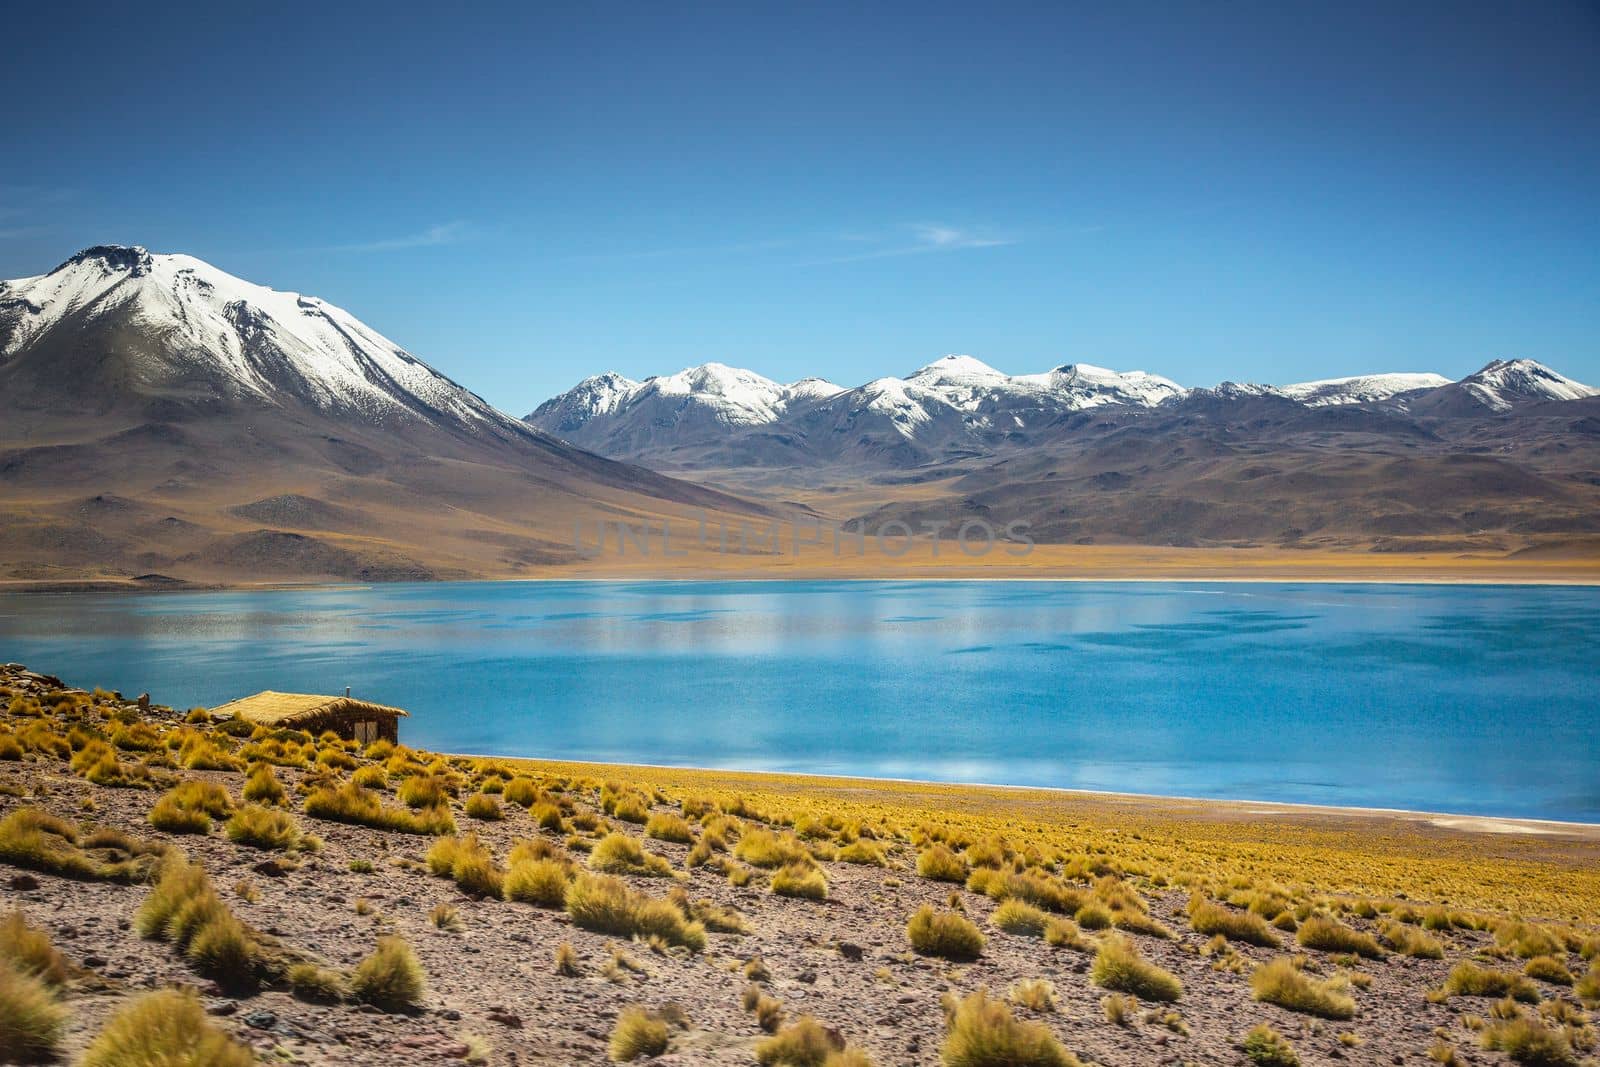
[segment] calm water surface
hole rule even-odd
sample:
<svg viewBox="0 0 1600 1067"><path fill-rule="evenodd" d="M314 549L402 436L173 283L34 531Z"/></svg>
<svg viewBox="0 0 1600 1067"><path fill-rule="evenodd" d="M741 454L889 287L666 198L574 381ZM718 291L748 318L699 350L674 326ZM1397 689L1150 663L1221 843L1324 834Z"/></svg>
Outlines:
<svg viewBox="0 0 1600 1067"><path fill-rule="evenodd" d="M415 745L447 751L1056 786L1163 794L1360 805L1600 821L1600 589L1567 588L1264 584L934 582L612 583L436 583L354 589L130 595L0 596L0 658L179 705L212 704L262 689L336 693L349 684L357 695L411 709L402 736Z"/></svg>

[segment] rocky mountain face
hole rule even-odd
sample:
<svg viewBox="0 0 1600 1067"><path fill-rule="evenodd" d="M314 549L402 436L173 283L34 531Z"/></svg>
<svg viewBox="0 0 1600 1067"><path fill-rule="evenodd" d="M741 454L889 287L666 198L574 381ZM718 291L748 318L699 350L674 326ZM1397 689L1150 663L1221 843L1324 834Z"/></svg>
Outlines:
<svg viewBox="0 0 1600 1067"><path fill-rule="evenodd" d="M43 275L0 284L0 579L155 573L220 579L328 577L383 579L514 572L569 555L574 521L599 509L618 515L657 516L700 509L748 511L751 506L716 492L592 454L506 415L345 311L317 298L251 284L190 256L154 254L138 247L106 246L87 249Z"/></svg>

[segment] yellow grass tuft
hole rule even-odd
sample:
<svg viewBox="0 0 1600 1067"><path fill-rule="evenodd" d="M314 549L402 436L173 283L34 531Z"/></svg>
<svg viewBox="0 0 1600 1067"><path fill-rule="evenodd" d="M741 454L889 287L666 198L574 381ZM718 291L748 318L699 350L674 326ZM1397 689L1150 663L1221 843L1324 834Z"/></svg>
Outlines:
<svg viewBox="0 0 1600 1067"><path fill-rule="evenodd" d="M79 1067L129 1067L133 1065L171 1065L177 1067L252 1067L256 1061L252 1052L215 1027L192 991L164 990L145 994L115 1015L85 1052Z"/></svg>
<svg viewBox="0 0 1600 1067"><path fill-rule="evenodd" d="M608 1051L611 1060L615 1062L628 1062L641 1057L655 1057L666 1051L669 1043L669 1031L666 1022L660 1017L637 1006L629 1006L620 1013L609 1042Z"/></svg>
<svg viewBox="0 0 1600 1067"><path fill-rule="evenodd" d="M392 1013L410 1012L418 1008L425 989L425 978L422 968L409 944L397 935L379 938L375 951L357 965L350 978L349 991L353 999Z"/></svg>
<svg viewBox="0 0 1600 1067"><path fill-rule="evenodd" d="M1193 898L1189 910L1190 923L1195 932L1208 936L1220 934L1229 940L1275 949L1281 943L1261 915L1237 911L1204 900L1198 896Z"/></svg>
<svg viewBox="0 0 1600 1067"><path fill-rule="evenodd" d="M0 959L0 1054L9 1062L26 1062L53 1058L67 1021L68 1011L58 1003L50 986L39 976L22 972L8 961Z"/></svg>
<svg viewBox="0 0 1600 1067"><path fill-rule="evenodd" d="M1299 945L1306 948L1339 953L1352 953L1371 958L1380 958L1384 955L1381 946L1370 936L1327 916L1311 916L1300 924L1296 939Z"/></svg>
<svg viewBox="0 0 1600 1067"><path fill-rule="evenodd" d="M1015 983L1009 991L1008 996L1011 1002L1023 1008L1042 1013L1054 1012L1057 1007L1056 993L1053 983L1046 979L1022 979Z"/></svg>
<svg viewBox="0 0 1600 1067"><path fill-rule="evenodd" d="M590 855L589 864L592 869L605 873L641 875L655 877L671 877L673 873L672 865L663 857L645 851L636 839L625 833L614 832L607 835L596 844Z"/></svg>
<svg viewBox="0 0 1600 1067"><path fill-rule="evenodd" d="M223 828L229 840L258 849L281 851L295 851L311 843L303 834L295 817L286 811L254 804L247 804L234 813Z"/></svg>
<svg viewBox="0 0 1600 1067"><path fill-rule="evenodd" d="M821 870L810 864L797 862L788 864L773 873L770 886L773 893L784 896L813 900L825 900L828 892L827 880Z"/></svg>
<svg viewBox="0 0 1600 1067"><path fill-rule="evenodd" d="M567 887L572 878L568 864L555 859L525 859L513 862L504 879L503 892L505 899L550 908L564 907Z"/></svg>
<svg viewBox="0 0 1600 1067"><path fill-rule="evenodd" d="M1048 1028L1041 1023L1018 1021L1001 1001L990 999L986 991L980 990L957 1002L952 999L946 1003L947 1035L941 1050L943 1067L1081 1067L1081 1061L1061 1045Z"/></svg>
<svg viewBox="0 0 1600 1067"><path fill-rule="evenodd" d="M1541 998L1538 989L1524 976L1483 967L1469 961L1462 961L1449 972L1441 991L1447 996L1506 997L1527 1003L1538 1003Z"/></svg>
<svg viewBox="0 0 1600 1067"><path fill-rule="evenodd" d="M1299 1067L1300 1060L1292 1045L1268 1024L1262 1023L1251 1029L1241 1041L1241 1047L1250 1063L1258 1067Z"/></svg>
<svg viewBox="0 0 1600 1067"><path fill-rule="evenodd" d="M58 986L65 982L67 975L66 961L54 947L47 933L28 924L21 910L10 912L0 923L0 963L8 964L23 974L36 977L52 986Z"/></svg>
<svg viewBox="0 0 1600 1067"><path fill-rule="evenodd" d="M917 872L922 877L938 881L944 881L964 884L968 877L968 866L963 860L942 843L936 843L918 854Z"/></svg>
<svg viewBox="0 0 1600 1067"><path fill-rule="evenodd" d="M920 954L937 956L956 961L969 961L981 957L986 941L978 928L965 918L954 912L938 912L930 905L924 904L911 916L907 926L907 936L914 950Z"/></svg>
<svg viewBox="0 0 1600 1067"><path fill-rule="evenodd" d="M1090 972L1091 981L1103 988L1131 994L1144 1000L1168 1002L1175 1001L1182 995L1182 984L1176 977L1158 966L1142 959L1133 943L1120 934L1109 934L1101 942Z"/></svg>
<svg viewBox="0 0 1600 1067"><path fill-rule="evenodd" d="M1301 1013L1339 1020L1348 1019L1355 1015L1356 1003L1348 992L1348 983L1342 979L1320 980L1304 973L1290 957L1280 957L1257 968L1251 975L1251 987L1255 999Z"/></svg>
<svg viewBox="0 0 1600 1067"><path fill-rule="evenodd" d="M696 952L703 951L707 942L704 926L687 918L682 911L668 901L651 899L630 889L618 878L580 873L567 888L565 904L568 913L580 928L621 937L657 935L670 945L680 945Z"/></svg>

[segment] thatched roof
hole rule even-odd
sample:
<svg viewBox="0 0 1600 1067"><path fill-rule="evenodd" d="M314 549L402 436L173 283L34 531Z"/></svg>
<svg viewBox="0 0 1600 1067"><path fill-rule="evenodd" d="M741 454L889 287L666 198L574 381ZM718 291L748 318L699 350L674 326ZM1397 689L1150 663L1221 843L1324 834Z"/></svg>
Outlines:
<svg viewBox="0 0 1600 1067"><path fill-rule="evenodd" d="M290 727L328 717L405 717L409 714L401 709L360 700L349 697L265 691L257 694L232 701L212 709L214 713L226 713L257 725Z"/></svg>

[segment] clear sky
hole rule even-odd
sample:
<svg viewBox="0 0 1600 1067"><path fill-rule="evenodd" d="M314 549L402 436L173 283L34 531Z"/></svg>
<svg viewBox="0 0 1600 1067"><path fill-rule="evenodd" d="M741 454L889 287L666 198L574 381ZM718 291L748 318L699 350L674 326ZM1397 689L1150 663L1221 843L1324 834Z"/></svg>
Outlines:
<svg viewBox="0 0 1600 1067"><path fill-rule="evenodd" d="M1433 370L1459 377L1494 357L1528 356L1600 384L1600 8L1593 3L1229 3L1190 4L769 4L261 5L236 16L226 6L28 4L7 9L0 75L7 129L0 147L0 278L41 273L87 244L126 243L193 254L253 281L328 298L515 415L587 375L611 368L639 378L714 359L787 380L816 373L850 385L963 351L1017 374L1076 360L1160 373L1194 386L1230 379L1277 382L1382 370Z"/></svg>

